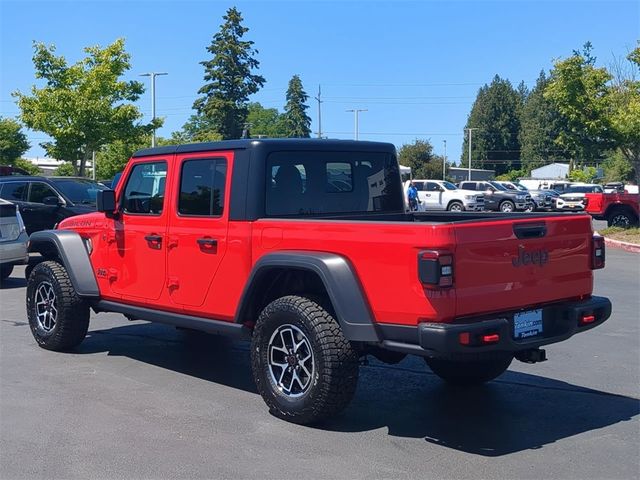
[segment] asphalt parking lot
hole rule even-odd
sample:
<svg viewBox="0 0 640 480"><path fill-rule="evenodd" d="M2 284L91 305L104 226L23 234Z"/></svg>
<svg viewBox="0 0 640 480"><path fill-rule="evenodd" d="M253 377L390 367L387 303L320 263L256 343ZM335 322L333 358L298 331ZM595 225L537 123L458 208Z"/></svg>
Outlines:
<svg viewBox="0 0 640 480"><path fill-rule="evenodd" d="M206 335L190 335L166 326L129 321L116 314L93 315L88 337L74 353L56 353L37 348L25 319L23 266L0 289L0 475L1 479L219 478L480 478L627 479L639 477L640 401L640 256L609 248L606 270L596 272L595 294L608 296L615 306L612 318L599 328L547 348L548 362L532 365L515 362L507 373L485 386L467 391L446 386L417 358L410 358L392 367L375 362L363 367L357 395L347 410L331 422L314 428L291 425L271 416L254 388L249 367L248 345Z"/></svg>

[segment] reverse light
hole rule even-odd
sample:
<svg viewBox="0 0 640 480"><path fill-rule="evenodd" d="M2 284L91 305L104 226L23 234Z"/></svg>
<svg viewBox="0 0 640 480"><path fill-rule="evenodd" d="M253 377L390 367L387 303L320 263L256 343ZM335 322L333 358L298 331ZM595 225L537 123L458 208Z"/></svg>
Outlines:
<svg viewBox="0 0 640 480"><path fill-rule="evenodd" d="M437 250L429 250L419 252L418 257L418 273L421 283L427 288L445 288L453 286L453 256L450 252Z"/></svg>
<svg viewBox="0 0 640 480"><path fill-rule="evenodd" d="M592 269L601 269L605 267L605 246L604 237L598 235L594 235L592 242Z"/></svg>

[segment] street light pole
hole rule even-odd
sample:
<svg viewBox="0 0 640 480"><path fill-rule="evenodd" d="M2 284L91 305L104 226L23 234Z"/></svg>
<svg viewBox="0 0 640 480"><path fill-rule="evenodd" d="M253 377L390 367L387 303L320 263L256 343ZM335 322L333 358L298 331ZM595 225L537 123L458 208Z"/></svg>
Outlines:
<svg viewBox="0 0 640 480"><path fill-rule="evenodd" d="M350 110L346 110L346 112L352 112L354 113L355 123L355 128L354 126L355 134L355 140L359 140L359 128L358 124L359 112L366 112L369 110L367 109L348 109Z"/></svg>
<svg viewBox="0 0 640 480"><path fill-rule="evenodd" d="M468 128L466 129L469 133L468 150L468 180L471 181L471 153L472 135L472 131L474 130L478 130L478 128Z"/></svg>
<svg viewBox="0 0 640 480"><path fill-rule="evenodd" d="M149 73L140 74L140 76L146 76L151 78L151 93L152 117L152 121L156 119L155 112L155 76L168 75L168 73L164 72L147 72ZM154 127L152 135L151 147L155 147L156 141L155 129Z"/></svg>
<svg viewBox="0 0 640 480"><path fill-rule="evenodd" d="M445 180L446 164L447 157L447 153L446 146L447 148L447 143L446 139L444 140L443 141L444 145L444 149L443 168L443 172L442 177L443 181Z"/></svg>

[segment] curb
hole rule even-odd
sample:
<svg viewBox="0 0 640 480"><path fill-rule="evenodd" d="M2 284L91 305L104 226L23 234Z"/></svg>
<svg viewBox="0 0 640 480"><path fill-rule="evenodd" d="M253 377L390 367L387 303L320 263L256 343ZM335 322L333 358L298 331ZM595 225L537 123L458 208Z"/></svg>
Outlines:
<svg viewBox="0 0 640 480"><path fill-rule="evenodd" d="M640 253L640 245L611 239L605 237L605 243L606 247L619 248L629 252L636 253Z"/></svg>

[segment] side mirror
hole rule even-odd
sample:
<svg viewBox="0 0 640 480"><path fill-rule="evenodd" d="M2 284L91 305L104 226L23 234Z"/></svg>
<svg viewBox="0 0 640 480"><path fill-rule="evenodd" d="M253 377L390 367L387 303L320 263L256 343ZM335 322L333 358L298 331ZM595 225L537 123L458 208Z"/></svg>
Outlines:
<svg viewBox="0 0 640 480"><path fill-rule="evenodd" d="M107 189L98 191L96 195L96 199L97 211L102 212L109 213L113 213L116 209L116 199L114 190Z"/></svg>
<svg viewBox="0 0 640 480"><path fill-rule="evenodd" d="M47 196L49 197L44 197L42 201L44 205L53 206L58 206L63 205L63 202L56 196Z"/></svg>

